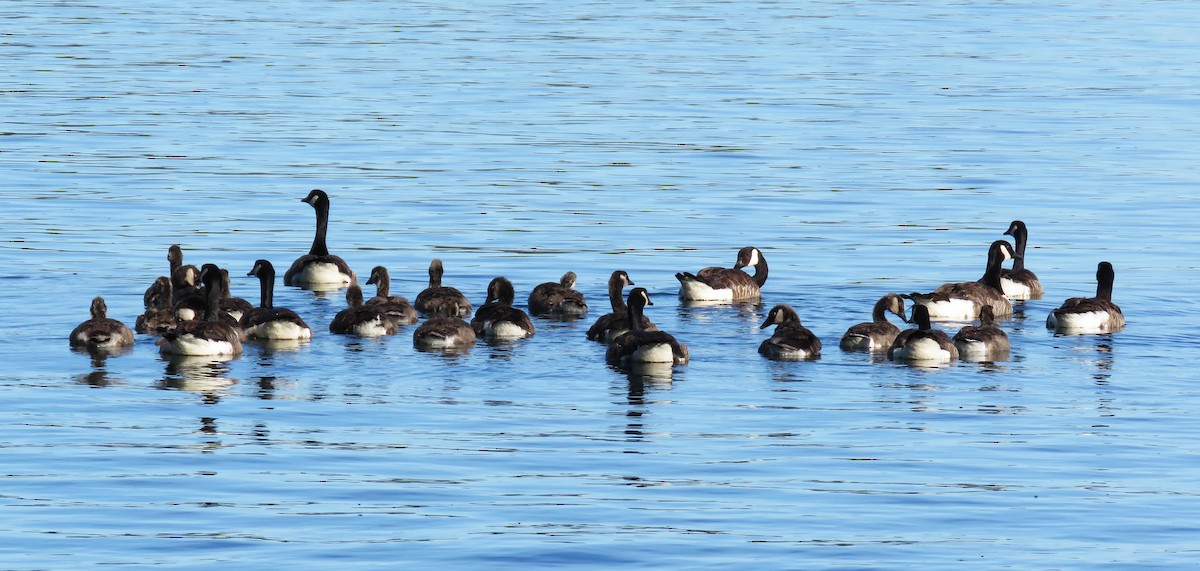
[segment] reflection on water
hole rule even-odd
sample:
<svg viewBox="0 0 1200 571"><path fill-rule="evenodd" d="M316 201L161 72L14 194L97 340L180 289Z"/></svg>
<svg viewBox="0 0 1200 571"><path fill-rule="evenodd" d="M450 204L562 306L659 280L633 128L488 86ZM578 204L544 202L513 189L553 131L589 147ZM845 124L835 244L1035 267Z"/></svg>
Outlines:
<svg viewBox="0 0 1200 571"><path fill-rule="evenodd" d="M201 395L205 403L214 404L238 382L229 376L231 359L227 357L185 356L172 356L167 359L165 371L166 375L158 384L158 388L191 392Z"/></svg>

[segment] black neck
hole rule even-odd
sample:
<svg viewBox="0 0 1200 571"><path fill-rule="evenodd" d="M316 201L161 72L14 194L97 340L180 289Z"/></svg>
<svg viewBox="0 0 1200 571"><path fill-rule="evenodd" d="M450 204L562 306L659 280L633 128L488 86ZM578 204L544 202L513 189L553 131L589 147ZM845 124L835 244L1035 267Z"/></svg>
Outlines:
<svg viewBox="0 0 1200 571"><path fill-rule="evenodd" d="M636 331L643 331L644 329L642 321L644 308L642 301L635 301L631 299L626 308L627 314L630 324L631 330Z"/></svg>
<svg viewBox="0 0 1200 571"><path fill-rule="evenodd" d="M608 292L613 313L620 313L626 311L626 305L622 296L623 284L621 280L618 279L614 279L609 282Z"/></svg>
<svg viewBox="0 0 1200 571"><path fill-rule="evenodd" d="M328 226L329 212L329 206L327 202L320 200L313 203L316 213L316 228L313 243L310 249L309 255L318 256L328 256L329 253L326 242L326 235Z"/></svg>
<svg viewBox="0 0 1200 571"><path fill-rule="evenodd" d="M1002 292L1001 277L1001 271L1004 258L1000 245L995 244L989 249L987 266L983 276L979 281L984 284Z"/></svg>
<svg viewBox="0 0 1200 571"><path fill-rule="evenodd" d="M265 269L260 269L258 276L260 281L260 307L267 309L273 308L273 298L274 272Z"/></svg>
<svg viewBox="0 0 1200 571"><path fill-rule="evenodd" d="M755 265L755 272L751 277L760 288L764 286L768 276L768 265L761 253L758 257L758 264Z"/></svg>
<svg viewBox="0 0 1200 571"><path fill-rule="evenodd" d="M923 306L919 305L914 307L912 314L912 320L916 323L919 330L931 330L932 328L930 316L927 309Z"/></svg>
<svg viewBox="0 0 1200 571"><path fill-rule="evenodd" d="M206 305L203 320L206 321L217 321L219 314L220 302L222 295L220 284L220 278L219 275L214 279L206 281L205 286Z"/></svg>
<svg viewBox="0 0 1200 571"><path fill-rule="evenodd" d="M1098 272L1097 281L1096 298L1111 302L1113 286L1114 275L1103 272Z"/></svg>

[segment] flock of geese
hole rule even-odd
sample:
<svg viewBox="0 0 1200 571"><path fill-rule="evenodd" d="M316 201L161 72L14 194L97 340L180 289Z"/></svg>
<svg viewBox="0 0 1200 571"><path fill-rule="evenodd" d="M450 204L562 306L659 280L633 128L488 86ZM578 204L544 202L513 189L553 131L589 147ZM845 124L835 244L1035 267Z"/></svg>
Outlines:
<svg viewBox="0 0 1200 571"><path fill-rule="evenodd" d="M346 287L347 307L338 312L328 326L330 333L370 337L396 334L402 326L420 324L413 330L413 345L424 350L455 350L473 346L478 339L520 339L535 334L531 315L583 316L589 310L583 295L574 289L576 274L568 271L559 281L540 284L528 295L528 313L514 306L514 285L502 276L489 282L484 303L476 309L459 290L442 284L444 264L435 258L429 266L429 285L412 301L391 294L389 273L384 266L374 266L365 284L376 286L376 296L365 300L355 274L343 259L329 253L326 242L330 203L327 193L313 189L302 201L316 209L316 233L309 253L295 260L284 274L284 284L321 289ZM1036 275L1023 266L1028 230L1022 221L1013 221L1006 232L1016 244L997 239L989 246L984 274L978 281L946 283L930 293L886 294L873 306L872 321L853 325L840 339L841 350L885 353L891 360L936 363L964 359L983 361L1006 357L1010 347L1008 337L995 321L1012 315L1012 300L1040 299L1044 291ZM185 265L179 245L168 248L170 275L158 277L144 294L145 312L136 319L136 332L157 335L161 352L168 355L236 357L244 340L304 340L313 337L312 329L297 312L272 304L276 273L269 260L257 260L248 274L260 280L259 306L230 295L228 271L213 264ZM644 307L653 305L646 289L634 286L626 297L624 288L635 285L625 271L616 270L607 282L611 312L600 317L587 331L587 339L607 344L606 359L613 364L657 363L683 365L689 361L689 349L646 317ZM757 302L768 276L767 262L758 247L742 247L732 268L706 267L694 273L677 272L682 301ZM1122 311L1112 302L1113 266L1107 262L1098 263L1096 296L1070 298L1047 316L1047 327L1066 333L1109 333L1124 327ZM808 360L820 356L821 343L788 304L774 305L760 328L776 327L771 337L760 344L759 353L773 360ZM93 298L90 317L70 333L70 346L95 352L108 352L133 345L135 333L119 321L108 317L103 297ZM930 326L933 321L979 321L951 335ZM888 312L914 327L902 331L887 319ZM906 299L912 302L911 318L906 317ZM1002 267L1011 258L1012 269Z"/></svg>

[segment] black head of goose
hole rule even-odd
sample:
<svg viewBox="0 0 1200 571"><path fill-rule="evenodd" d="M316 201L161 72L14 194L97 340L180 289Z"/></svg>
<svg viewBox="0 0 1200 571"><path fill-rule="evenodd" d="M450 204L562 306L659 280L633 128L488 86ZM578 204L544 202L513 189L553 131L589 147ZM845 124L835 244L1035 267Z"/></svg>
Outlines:
<svg viewBox="0 0 1200 571"><path fill-rule="evenodd" d="M768 278L768 268L765 258L760 250L754 247L743 247L739 252L733 268L705 267L694 274L687 272L676 273L676 277L680 282L679 298L686 301L704 301L727 302L754 301L761 299L761 288ZM755 267L755 273L750 275L741 270L745 267Z"/></svg>
<svg viewBox="0 0 1200 571"><path fill-rule="evenodd" d="M1112 300L1113 285L1115 280L1115 271L1111 263L1103 261L1097 265L1096 278L1097 282L1096 295L1090 298L1082 297L1067 299L1061 306L1050 313L1047 318L1047 327L1052 328L1061 333L1106 333L1118 331L1124 327L1125 319L1121 310Z"/></svg>
<svg viewBox="0 0 1200 571"><path fill-rule="evenodd" d="M917 327L904 330L896 338L886 354L890 360L938 363L950 362L959 359L958 351L950 337L944 331L932 329L928 307L924 305L915 305L911 311L911 320Z"/></svg>
<svg viewBox="0 0 1200 571"><path fill-rule="evenodd" d="M97 352L105 352L117 350L132 345L134 341L134 333L120 321L107 317L107 307L103 297L97 296L91 301L90 312L91 317L74 328L69 337L69 343L71 347Z"/></svg>
<svg viewBox="0 0 1200 571"><path fill-rule="evenodd" d="M962 359L970 361L993 361L1006 359L1010 351L1010 342L1006 333L997 326L991 306L984 306L981 310L979 320L981 325L967 325L960 329L953 337L953 341Z"/></svg>
<svg viewBox="0 0 1200 571"><path fill-rule="evenodd" d="M172 300L173 287L171 279L166 276L159 276L147 291L144 297L144 303L145 309L144 313L138 316L135 322L135 332L143 334L156 333L161 326L172 326L178 321Z"/></svg>
<svg viewBox="0 0 1200 571"><path fill-rule="evenodd" d="M889 293L879 299L872 308L872 321L859 323L850 327L842 337L839 344L841 349L849 351L856 350L864 350L872 352L879 352L886 351L900 332L899 328L887 320L886 313L891 312L898 316L902 321L907 322L905 315L905 305L902 297L894 293Z"/></svg>
<svg viewBox="0 0 1200 571"><path fill-rule="evenodd" d="M983 277L976 281L944 284L929 294L912 293L906 296L917 305L926 306L931 320L972 321L978 318L980 308L984 305L991 305L996 318L1006 318L1012 315L1012 305L1003 292L1000 280L1000 272L1003 262L1016 256L1014 249L1009 243L1003 240L996 240L989 246L987 263Z"/></svg>
<svg viewBox="0 0 1200 571"><path fill-rule="evenodd" d="M690 354L686 345L679 342L667 332L656 330L646 330L641 327L644 309L647 305L653 305L645 288L637 287L630 291L627 303L627 313L632 329L616 338L610 343L606 352L606 360L612 365L629 365L653 363L684 365L689 362Z"/></svg>
<svg viewBox="0 0 1200 571"><path fill-rule="evenodd" d="M377 337L396 334L399 329L399 324L395 318L378 307L365 305L363 301L363 293L359 285L353 282L346 290L347 307L339 312L330 323L329 332L337 334L349 334L364 337Z"/></svg>
<svg viewBox="0 0 1200 571"><path fill-rule="evenodd" d="M465 317L471 314L472 306L465 296L456 288L442 285L444 267L441 259L433 259L429 267L429 284L427 288L419 293L414 301L414 307L420 312L428 316L448 316Z"/></svg>
<svg viewBox="0 0 1200 571"><path fill-rule="evenodd" d="M588 308L582 293L573 289L578 278L574 272L568 271L561 277L559 282L548 282L537 285L531 292L528 299L529 312L533 315L540 315L549 314L569 316L579 316L587 314Z"/></svg>
<svg viewBox="0 0 1200 571"><path fill-rule="evenodd" d="M608 281L608 293L612 312L601 316L589 329L587 333L587 339L609 343L618 336L630 330L627 309L623 292L624 287L635 285L624 270L616 270L611 275ZM656 330L656 326L647 318L643 314L642 328L646 330Z"/></svg>
<svg viewBox="0 0 1200 571"><path fill-rule="evenodd" d="M222 276L220 268L212 264L206 264L201 268L200 277L206 303L202 316L198 319L180 322L173 327L160 327L162 337L159 341L161 353L185 356L236 356L241 354L243 333L241 328L224 320L219 306L222 296Z"/></svg>
<svg viewBox="0 0 1200 571"><path fill-rule="evenodd" d="M240 324L248 338L274 340L298 340L309 339L313 336L311 328L300 316L290 309L282 307L275 307L273 303L273 291L276 273L273 266L268 260L258 259L247 275L258 277L260 284L260 303L258 307L245 312L241 318Z"/></svg>
<svg viewBox="0 0 1200 571"><path fill-rule="evenodd" d="M504 277L496 277L488 284L486 301L477 310L471 324L477 336L498 339L515 339L532 336L535 332L533 323L525 312L512 306L515 296L515 292L512 283Z"/></svg>
<svg viewBox="0 0 1200 571"><path fill-rule="evenodd" d="M314 239L309 253L296 259L284 275L285 285L319 288L323 286L330 287L342 287L355 281L354 273L343 259L329 253L326 242L329 218L330 201L328 195L323 190L313 189L302 201L312 206L316 213L316 227Z"/></svg>
<svg viewBox="0 0 1200 571"><path fill-rule="evenodd" d="M376 295L364 303L383 310L394 317L400 325L410 325L418 322L418 315L416 310L404 296L390 296L390 275L385 266L375 266L372 270L366 285L376 285Z"/></svg>
<svg viewBox="0 0 1200 571"><path fill-rule="evenodd" d="M1018 220L1013 220L1004 234L1013 237L1015 244L1015 253L1013 269L1001 269L1001 280L1002 288L1006 296L1014 300L1040 299L1044 293L1044 289L1036 275L1024 267L1026 246L1028 238L1028 232L1025 222Z"/></svg>
<svg viewBox="0 0 1200 571"><path fill-rule="evenodd" d="M819 338L811 331L803 326L797 312L788 304L779 304L772 308L760 329L776 325L775 333L768 339L763 341L759 348L759 353L765 357L777 360L807 360L819 358L822 344Z"/></svg>

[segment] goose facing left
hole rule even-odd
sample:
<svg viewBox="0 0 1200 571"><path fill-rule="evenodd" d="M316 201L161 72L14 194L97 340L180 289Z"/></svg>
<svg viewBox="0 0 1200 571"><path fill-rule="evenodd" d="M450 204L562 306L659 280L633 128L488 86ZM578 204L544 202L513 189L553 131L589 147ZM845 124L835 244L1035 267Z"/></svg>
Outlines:
<svg viewBox="0 0 1200 571"><path fill-rule="evenodd" d="M242 314L240 324L248 338L274 340L303 340L312 338L312 329L300 316L290 309L282 307L275 307L273 303L273 291L276 273L273 266L268 260L259 259L247 275L257 277L260 282L260 305Z"/></svg>
<svg viewBox="0 0 1200 571"><path fill-rule="evenodd" d="M411 303L404 296L392 296L390 288L390 274L385 266L374 266L366 283L370 285L376 285L376 296L367 300L365 304L381 309L395 318L399 325L410 325L418 322L418 313Z"/></svg>
<svg viewBox="0 0 1200 571"><path fill-rule="evenodd" d="M797 312L788 304L780 304L773 307L759 329L776 325L775 331L771 338L763 341L759 348L759 353L767 358L777 360L809 360L819 358L822 344L819 338L810 330L803 326Z"/></svg>
<svg viewBox="0 0 1200 571"><path fill-rule="evenodd" d="M1024 222L1020 220L1014 220L1004 234L1012 236L1015 242L1015 255L1012 269L1001 269L1001 280L1002 288L1006 296L1014 300L1020 300L1041 299L1044 293L1044 289L1037 276L1030 270L1025 267L1025 255L1028 236L1028 230Z"/></svg>
<svg viewBox="0 0 1200 571"><path fill-rule="evenodd" d="M132 345L134 341L134 336L132 331L120 321L107 317L107 308L103 297L97 296L91 301L90 312L91 318L81 323L73 329L68 340L71 347L85 348L91 351L109 351Z"/></svg>
<svg viewBox="0 0 1200 571"><path fill-rule="evenodd" d="M160 329L163 338L159 340L161 353L185 356L236 356L242 353L242 332L240 328L221 320L220 303L222 295L222 276L219 268L212 264L206 264L201 268L200 279L205 296L206 304L202 318L181 322L177 325Z"/></svg>
<svg viewBox="0 0 1200 571"><path fill-rule="evenodd" d="M355 281L354 273L343 259L338 256L330 254L326 242L329 218L330 202L328 195L322 190L314 189L301 201L312 206L316 214L316 225L314 238L309 253L295 260L284 276L285 285L319 288L323 286L336 288L348 285Z"/></svg>

